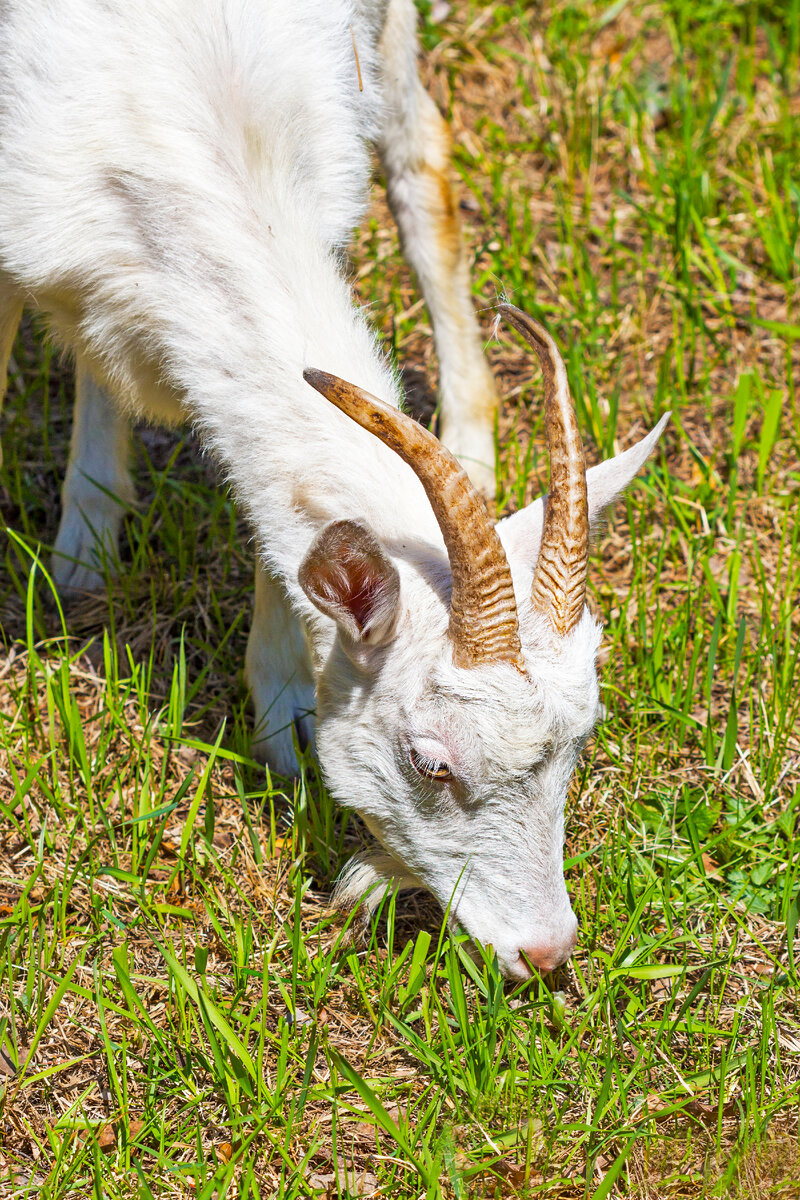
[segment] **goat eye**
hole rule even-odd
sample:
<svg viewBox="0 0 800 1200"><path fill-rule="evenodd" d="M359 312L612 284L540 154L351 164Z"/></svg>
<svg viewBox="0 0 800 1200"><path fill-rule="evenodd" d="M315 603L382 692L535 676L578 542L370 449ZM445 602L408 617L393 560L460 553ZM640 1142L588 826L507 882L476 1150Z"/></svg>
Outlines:
<svg viewBox="0 0 800 1200"><path fill-rule="evenodd" d="M445 761L438 759L433 759L421 754L412 748L410 752L410 760L415 770L423 777L437 781L446 781L452 778L451 769Z"/></svg>

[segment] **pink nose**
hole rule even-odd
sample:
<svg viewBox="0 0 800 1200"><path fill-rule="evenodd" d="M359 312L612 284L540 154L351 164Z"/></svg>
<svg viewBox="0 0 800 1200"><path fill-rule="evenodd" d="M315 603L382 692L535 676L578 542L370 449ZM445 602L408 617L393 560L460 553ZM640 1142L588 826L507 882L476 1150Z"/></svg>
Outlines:
<svg viewBox="0 0 800 1200"><path fill-rule="evenodd" d="M548 939L527 947L523 947L520 952L520 960L530 969L535 968L542 973L551 972L568 960L574 951L577 940L577 929L575 928L565 940Z"/></svg>

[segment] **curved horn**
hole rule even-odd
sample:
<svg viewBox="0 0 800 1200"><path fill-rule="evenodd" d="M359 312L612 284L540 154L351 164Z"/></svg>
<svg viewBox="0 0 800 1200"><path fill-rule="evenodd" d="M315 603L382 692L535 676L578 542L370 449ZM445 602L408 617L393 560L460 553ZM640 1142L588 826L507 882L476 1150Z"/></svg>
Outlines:
<svg viewBox="0 0 800 1200"><path fill-rule="evenodd" d="M427 494L447 548L452 576L449 635L454 647L454 663L463 668L496 661L510 662L524 674L525 667L520 643L516 605L510 568L502 545L482 499L459 464L435 436L411 418L353 384L321 371L307 369L303 374L306 381L352 419L397 453L415 472Z"/></svg>
<svg viewBox="0 0 800 1200"><path fill-rule="evenodd" d="M500 304L499 311L533 348L540 362L545 382L545 415L550 461L550 479L540 551L535 570L531 596L532 606L546 615L558 636L566 636L580 620L585 601L588 560L589 526L585 458L563 360L554 340L546 330L525 313L510 304Z"/></svg>

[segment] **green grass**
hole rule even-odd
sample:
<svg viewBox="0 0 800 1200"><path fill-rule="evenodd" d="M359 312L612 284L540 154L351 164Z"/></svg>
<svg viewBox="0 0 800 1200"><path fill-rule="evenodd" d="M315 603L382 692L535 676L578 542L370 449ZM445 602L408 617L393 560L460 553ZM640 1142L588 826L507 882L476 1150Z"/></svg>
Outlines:
<svg viewBox="0 0 800 1200"><path fill-rule="evenodd" d="M568 970L527 987L503 986L489 957L476 966L423 896L387 900L370 923L328 910L331 880L367 835L328 798L310 761L298 784L271 778L248 759L248 712L241 676L252 574L247 531L194 443L147 430L138 441L139 505L127 515L121 575L97 601L62 614L46 574L68 441L71 383L34 323L18 339L3 418L0 700L0 1194L19 1197L482 1196L794 1197L800 1195L798 969L800 965L800 618L800 415L796 385L800 375L800 3L677 0L542 4L459 3L441 25L424 18L425 79L451 118L478 304L486 315L501 292L548 323L563 345L590 460L615 452L670 408L673 420L663 449L597 540L591 598L607 625L601 677L607 716L585 756L570 796L566 876L580 922L580 946ZM380 196L353 248L360 290L402 363L434 373L428 324ZM499 511L521 505L546 479L540 383L521 344L486 340L506 406L499 422Z"/></svg>

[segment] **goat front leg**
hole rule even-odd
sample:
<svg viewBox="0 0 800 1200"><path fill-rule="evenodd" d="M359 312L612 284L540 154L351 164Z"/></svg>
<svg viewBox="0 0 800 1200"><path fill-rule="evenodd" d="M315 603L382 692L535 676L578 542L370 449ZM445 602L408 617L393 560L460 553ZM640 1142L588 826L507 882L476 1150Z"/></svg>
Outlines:
<svg viewBox="0 0 800 1200"><path fill-rule="evenodd" d="M415 10L412 0L391 0L381 41L385 112L378 148L385 172L388 199L399 228L405 257L416 273L432 319L435 345L440 367L440 438L461 462L476 485L487 495L495 496L494 420L499 398L482 350L480 332L472 305L468 264L458 216L457 203L450 181L451 140L445 121L418 79L416 60Z"/></svg>
<svg viewBox="0 0 800 1200"><path fill-rule="evenodd" d="M78 361L76 373L76 399L69 459L62 495L62 516L54 547L52 572L60 593L66 598L103 589L106 569L110 564L112 571L117 558L119 529L125 508L134 501L134 489L129 467L130 430L126 419L102 387L98 385L85 364Z"/></svg>
<svg viewBox="0 0 800 1200"><path fill-rule="evenodd" d="M314 743L315 686L307 646L300 621L292 609L284 590L257 561L253 620L246 651L245 678L251 691L255 718L251 753L260 761L265 761L280 774L291 776L298 773L293 734L295 728L301 749Z"/></svg>
<svg viewBox="0 0 800 1200"><path fill-rule="evenodd" d="M8 364L22 311L22 302L16 290L6 276L0 274L0 411L6 390ZM0 439L0 467L2 464L2 444Z"/></svg>

